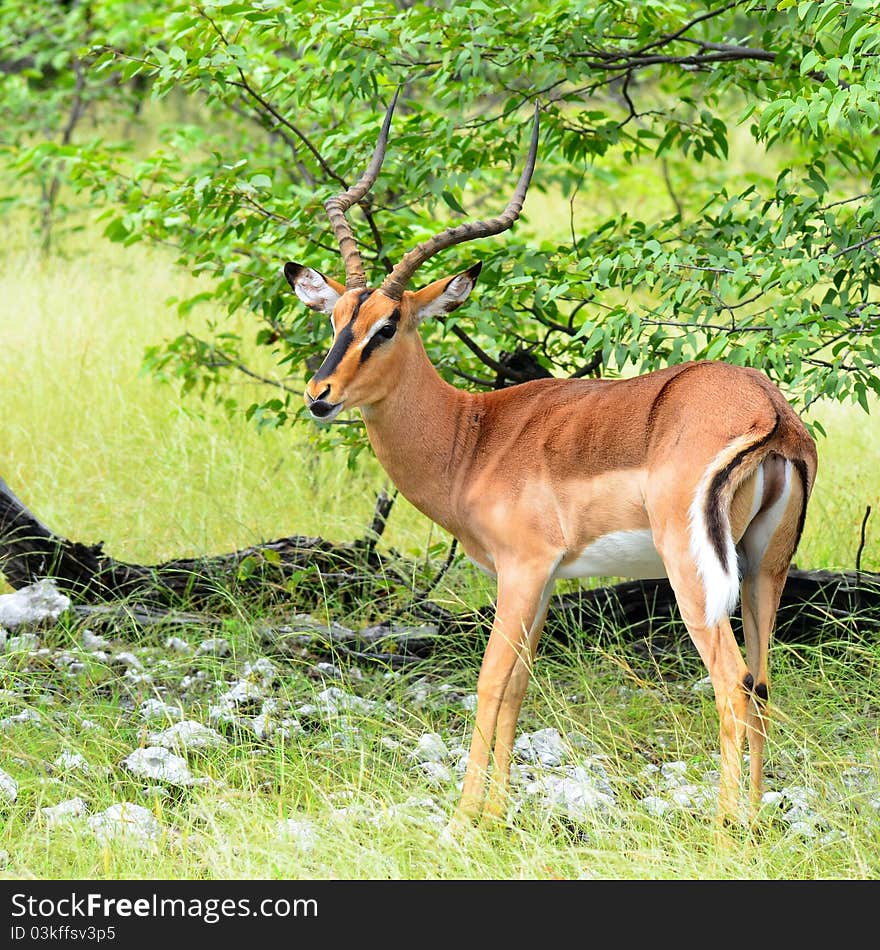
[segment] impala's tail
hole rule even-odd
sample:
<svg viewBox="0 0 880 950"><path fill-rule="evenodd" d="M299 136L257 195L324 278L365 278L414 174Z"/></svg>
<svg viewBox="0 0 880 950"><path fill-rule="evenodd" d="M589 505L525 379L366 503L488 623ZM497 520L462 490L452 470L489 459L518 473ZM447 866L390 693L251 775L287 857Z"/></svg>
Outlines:
<svg viewBox="0 0 880 950"><path fill-rule="evenodd" d="M705 589L706 626L713 626L732 613L738 601L740 589L738 558L730 523L731 502L738 487L755 472L769 451L780 423L778 413L775 424L770 431L760 435L753 433L738 438L721 450L709 464L697 488L689 510L690 526L690 549ZM756 498L756 505L761 502L759 492Z"/></svg>

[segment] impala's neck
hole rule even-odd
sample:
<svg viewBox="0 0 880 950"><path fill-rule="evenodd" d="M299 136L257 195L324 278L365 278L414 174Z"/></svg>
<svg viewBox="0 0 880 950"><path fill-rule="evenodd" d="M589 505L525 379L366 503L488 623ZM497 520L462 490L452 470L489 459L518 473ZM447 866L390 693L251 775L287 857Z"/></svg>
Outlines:
<svg viewBox="0 0 880 950"><path fill-rule="evenodd" d="M461 462L470 456L478 423L472 410L476 397L444 382L431 363L418 335L405 342L407 346L393 386L383 399L362 408L369 439L379 461L395 485L410 502L430 518L454 533L459 483L467 467Z"/></svg>

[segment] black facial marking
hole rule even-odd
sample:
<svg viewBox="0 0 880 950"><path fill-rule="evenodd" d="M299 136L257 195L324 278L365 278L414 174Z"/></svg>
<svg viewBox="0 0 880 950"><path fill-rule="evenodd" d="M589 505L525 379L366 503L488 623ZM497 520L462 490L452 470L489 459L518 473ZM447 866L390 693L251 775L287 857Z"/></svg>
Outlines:
<svg viewBox="0 0 880 950"><path fill-rule="evenodd" d="M360 362L364 363L375 350L384 343L391 339L397 331L400 319L400 311L396 307L389 318L389 322L373 335L361 352Z"/></svg>
<svg viewBox="0 0 880 950"><path fill-rule="evenodd" d="M768 688L766 683L760 683L755 686L754 691L755 695L761 702L765 703L768 701L769 695Z"/></svg>
<svg viewBox="0 0 880 950"><path fill-rule="evenodd" d="M345 355L354 338L351 322L340 330L328 354L313 378L316 382L325 379L334 372Z"/></svg>
<svg viewBox="0 0 880 950"><path fill-rule="evenodd" d="M747 692L751 692L754 686L754 679L751 673L747 672L743 679L743 687Z"/></svg>
<svg viewBox="0 0 880 950"><path fill-rule="evenodd" d="M353 326L361 306L372 293L369 289L362 291L354 307L348 324L340 330L329 352L314 377L314 381L320 381L333 373L345 355L354 338Z"/></svg>

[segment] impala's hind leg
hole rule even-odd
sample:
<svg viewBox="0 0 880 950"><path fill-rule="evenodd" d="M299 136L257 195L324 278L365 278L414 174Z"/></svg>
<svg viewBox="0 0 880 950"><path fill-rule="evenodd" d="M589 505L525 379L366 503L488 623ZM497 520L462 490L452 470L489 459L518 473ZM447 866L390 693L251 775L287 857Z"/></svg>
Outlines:
<svg viewBox="0 0 880 950"><path fill-rule="evenodd" d="M748 666L752 680L747 729L750 758L750 805L753 820L760 805L762 793L764 750L769 722L769 674L768 653L777 613L789 566L796 547L805 503L803 484L790 462L777 455L765 460L766 486L763 504L741 538L740 549L743 556L742 612Z"/></svg>
<svg viewBox="0 0 880 950"><path fill-rule="evenodd" d="M709 591L697 565L690 540L689 525L684 519L674 520L668 514L663 521L663 512L687 511L687 505L667 498L665 508L657 507L658 516L651 518L655 545L662 558L684 622L709 674L713 686L720 725L720 784L718 808L719 823L736 821L738 817L742 762L749 696L746 690L748 671L739 646L734 636L728 616L707 617L707 599L716 604L723 601L716 591ZM727 578L727 587L737 584L736 575Z"/></svg>

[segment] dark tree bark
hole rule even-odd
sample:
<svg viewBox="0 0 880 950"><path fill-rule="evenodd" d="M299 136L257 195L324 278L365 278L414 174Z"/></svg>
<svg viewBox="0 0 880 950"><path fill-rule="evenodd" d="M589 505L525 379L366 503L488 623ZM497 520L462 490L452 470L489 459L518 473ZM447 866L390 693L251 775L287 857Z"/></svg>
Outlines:
<svg viewBox="0 0 880 950"><path fill-rule="evenodd" d="M154 618L169 610L222 608L231 594L247 596L253 603L294 605L297 610L309 610L331 589L342 603L369 596L379 615L398 620L402 612L436 624L442 641L452 634L484 634L492 619L492 605L472 613L454 614L429 599L427 592L412 591L412 566L402 559L383 558L375 548L392 500L381 494L376 515L364 539L337 545L320 538L290 536L230 553L196 558L182 558L151 566L121 562L104 553L101 544L87 545L58 536L25 507L0 477L0 571L14 589L47 577L54 578L59 589L80 605L123 603L139 617ZM777 638L802 643L880 633L880 574L865 572L804 571L790 570L778 614ZM582 634L591 640L605 632L630 640L679 638L684 634L672 590L667 580L628 581L607 587L587 588L553 599L546 627L548 636L563 641ZM422 638L418 653L428 655L431 640ZM295 595L288 585L296 580Z"/></svg>

